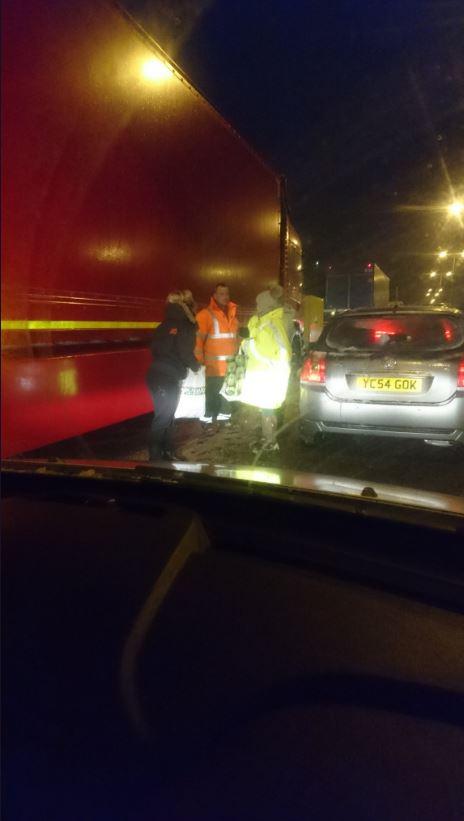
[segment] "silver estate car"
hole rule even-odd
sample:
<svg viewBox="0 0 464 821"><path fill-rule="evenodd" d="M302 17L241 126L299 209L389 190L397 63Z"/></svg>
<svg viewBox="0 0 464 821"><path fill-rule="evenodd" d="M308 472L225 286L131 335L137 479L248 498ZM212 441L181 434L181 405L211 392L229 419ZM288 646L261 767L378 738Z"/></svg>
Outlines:
<svg viewBox="0 0 464 821"><path fill-rule="evenodd" d="M343 312L327 324L303 365L300 376L300 434L305 443L312 444L318 435L328 433L364 434L421 439L432 444L464 444L464 313L452 308L421 308L400 307L388 309L362 309Z"/></svg>

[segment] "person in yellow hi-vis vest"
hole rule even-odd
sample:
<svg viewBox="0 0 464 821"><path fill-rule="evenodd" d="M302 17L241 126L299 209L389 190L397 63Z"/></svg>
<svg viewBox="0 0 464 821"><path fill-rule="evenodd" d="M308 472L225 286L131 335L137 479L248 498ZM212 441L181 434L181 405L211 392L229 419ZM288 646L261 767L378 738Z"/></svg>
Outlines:
<svg viewBox="0 0 464 821"><path fill-rule="evenodd" d="M246 369L240 398L241 402L260 408L262 420L262 441L254 447L255 452L263 450L272 452L280 450L276 439L277 427L277 412L285 400L287 392L290 373L292 352L289 334L292 321L292 316L283 304L283 289L278 284L259 294L256 300L257 314L250 319L248 326L249 337L242 343L246 354Z"/></svg>
<svg viewBox="0 0 464 821"><path fill-rule="evenodd" d="M203 422L227 421L230 417L230 412L220 393L227 370L227 364L236 355L239 345L238 334L237 305L230 301L229 290L225 284L221 283L216 286L208 307L199 311L196 317L198 328L196 340L195 355L199 362L205 366L205 415L201 418Z"/></svg>

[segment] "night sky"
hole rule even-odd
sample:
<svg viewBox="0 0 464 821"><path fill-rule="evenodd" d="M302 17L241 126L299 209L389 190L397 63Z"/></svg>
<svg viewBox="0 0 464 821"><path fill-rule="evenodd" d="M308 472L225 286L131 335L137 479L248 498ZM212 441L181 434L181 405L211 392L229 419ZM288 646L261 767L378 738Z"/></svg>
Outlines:
<svg viewBox="0 0 464 821"><path fill-rule="evenodd" d="M306 288L322 294L325 271L342 272L362 269L368 260L374 260L390 275L403 301L423 301L427 271L436 266L437 248L464 249L464 225L436 207L464 195L464 3L460 0L350 0L171 0L126 0L125 5L182 67L193 82L250 143L279 172L287 176L291 216L303 242Z"/></svg>

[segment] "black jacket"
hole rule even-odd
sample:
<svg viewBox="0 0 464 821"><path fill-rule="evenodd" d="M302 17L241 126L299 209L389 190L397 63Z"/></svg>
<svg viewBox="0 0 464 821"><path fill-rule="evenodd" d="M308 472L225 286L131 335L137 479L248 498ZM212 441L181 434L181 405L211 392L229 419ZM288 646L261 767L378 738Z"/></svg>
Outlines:
<svg viewBox="0 0 464 821"><path fill-rule="evenodd" d="M184 379L189 368L196 372L201 366L194 355L197 327L196 323L192 322L179 304L173 303L167 303L164 321L155 329L151 345L153 359L148 376L149 383L158 375L162 375L178 381Z"/></svg>

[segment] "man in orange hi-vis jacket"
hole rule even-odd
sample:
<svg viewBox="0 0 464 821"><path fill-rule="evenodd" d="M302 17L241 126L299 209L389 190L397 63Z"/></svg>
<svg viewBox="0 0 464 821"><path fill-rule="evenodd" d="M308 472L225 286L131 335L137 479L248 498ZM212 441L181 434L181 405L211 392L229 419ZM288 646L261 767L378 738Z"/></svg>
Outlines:
<svg viewBox="0 0 464 821"><path fill-rule="evenodd" d="M195 355L199 362L205 366L206 372L205 405L205 414L201 421L207 422L224 421L230 419L230 413L225 411L222 397L220 393L226 373L228 361L236 355L239 345L238 332L237 305L230 301L229 290L225 284L221 283L216 286L208 307L199 311L196 317L198 326L196 342Z"/></svg>

